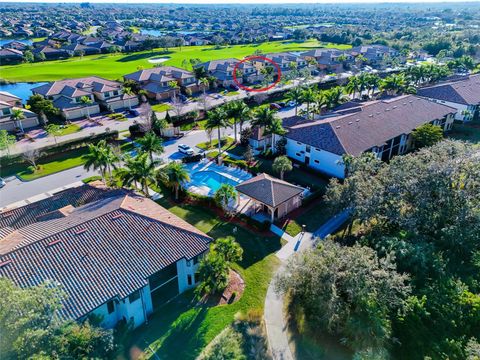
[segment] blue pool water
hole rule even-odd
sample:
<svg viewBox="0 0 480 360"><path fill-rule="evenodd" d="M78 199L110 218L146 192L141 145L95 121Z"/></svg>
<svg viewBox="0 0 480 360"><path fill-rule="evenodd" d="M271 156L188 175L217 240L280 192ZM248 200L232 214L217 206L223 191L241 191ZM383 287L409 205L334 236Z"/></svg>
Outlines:
<svg viewBox="0 0 480 360"><path fill-rule="evenodd" d="M25 103L32 94L31 90L32 88L46 84L46 82L36 82L32 83L22 82L17 82L19 83L4 84L0 84L0 91L3 91L8 92L22 99L23 102Z"/></svg>
<svg viewBox="0 0 480 360"><path fill-rule="evenodd" d="M235 186L239 183L214 171L201 171L192 174L190 178L191 178L190 183L191 185L202 186L206 186L210 188L212 193L216 192L220 188L222 184L229 184Z"/></svg>

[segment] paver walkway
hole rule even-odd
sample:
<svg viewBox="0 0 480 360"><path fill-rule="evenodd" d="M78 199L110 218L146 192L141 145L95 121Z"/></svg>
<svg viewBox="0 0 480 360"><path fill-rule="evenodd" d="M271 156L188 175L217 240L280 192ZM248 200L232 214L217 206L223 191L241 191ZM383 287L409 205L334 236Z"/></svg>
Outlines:
<svg viewBox="0 0 480 360"><path fill-rule="evenodd" d="M288 332L287 326L283 312L284 306L283 299L283 295L276 293L273 278L268 288L265 302L264 315L269 349L272 355L274 360L294 360L288 341ZM283 237L282 238L289 242L279 250L276 255L283 263L277 271L277 273L284 271L285 264L289 257L296 253L312 247L318 239L323 240L336 230L348 219L349 211L345 211L332 217L318 229L313 233L305 232L293 237L285 233L281 234L283 231L274 225L272 225L271 231Z"/></svg>

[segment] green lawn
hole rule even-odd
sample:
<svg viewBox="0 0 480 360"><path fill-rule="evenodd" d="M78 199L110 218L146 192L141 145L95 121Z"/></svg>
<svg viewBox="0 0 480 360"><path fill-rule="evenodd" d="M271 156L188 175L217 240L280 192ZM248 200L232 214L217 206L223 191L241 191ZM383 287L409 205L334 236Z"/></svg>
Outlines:
<svg viewBox="0 0 480 360"><path fill-rule="evenodd" d="M480 123L476 122L477 123L465 124L459 124L455 123L452 130L448 135L448 137L458 140L462 140L478 144L480 144Z"/></svg>
<svg viewBox="0 0 480 360"><path fill-rule="evenodd" d="M233 304L213 307L193 306L191 292L182 295L172 302L156 310L148 324L140 327L130 336L131 348L126 350L139 349L145 353L145 357L151 358L154 351L162 360L175 359L195 359L204 347L227 326L232 323L235 314L239 312L245 313L249 310L263 311L264 300L270 279L279 262L273 253L281 247L280 239L276 237L264 237L239 227L235 234L233 230L235 225L223 222L212 212L204 207L193 205L173 205L167 200L161 199L160 204L214 238L233 236L243 249L243 260L235 266L246 282L246 288L240 300Z"/></svg>
<svg viewBox="0 0 480 360"><path fill-rule="evenodd" d="M66 125L62 128L60 130L58 135L56 136L62 136L70 134L75 133L81 130L80 126L76 124L70 124Z"/></svg>
<svg viewBox="0 0 480 360"><path fill-rule="evenodd" d="M311 232L315 231L329 219L332 215L323 202L319 201L311 205L303 212L297 217L289 221L284 230L290 235L295 236L300 233L302 229L302 225L306 225L306 231Z"/></svg>
<svg viewBox="0 0 480 360"><path fill-rule="evenodd" d="M193 129L195 127L195 123L197 126L196 130L203 130L205 129L205 125L207 121L208 120L200 120L200 121L183 124L180 126L180 130L184 131L188 131Z"/></svg>
<svg viewBox="0 0 480 360"><path fill-rule="evenodd" d="M196 145L199 148L204 150L217 149L218 149L218 139L212 139L211 145L209 141L200 143ZM225 150L233 144L234 140L233 138L227 137L226 139L222 139L222 150Z"/></svg>
<svg viewBox="0 0 480 360"><path fill-rule="evenodd" d="M40 170L34 171L32 167L29 167L17 173L17 176L23 181L29 181L65 170L71 168L83 165L84 162L82 157L87 151L87 146L82 148L76 149L49 156L39 161Z"/></svg>
<svg viewBox="0 0 480 360"><path fill-rule="evenodd" d="M161 56L170 58L162 64L181 67L183 61L197 58L203 61L233 57L240 58L251 55L258 50L265 53L287 51L298 51L325 46L343 48L350 45L341 45L323 44L314 39L303 42L281 41L258 44L238 45L217 49L213 46L191 46L179 48L172 48L166 52L160 49L129 54L106 54L78 57L62 60L5 66L1 67L1 78L11 81L47 81L96 75L109 79L119 79L125 74L137 71L138 67L151 68L154 64L147 62L149 58Z"/></svg>
<svg viewBox="0 0 480 360"><path fill-rule="evenodd" d="M152 105L151 107L152 111L157 112L165 112L172 109L172 106L168 104L164 103L159 103L161 104Z"/></svg>
<svg viewBox="0 0 480 360"><path fill-rule="evenodd" d="M237 95L241 94L237 91L231 91L227 93L223 96L231 96Z"/></svg>

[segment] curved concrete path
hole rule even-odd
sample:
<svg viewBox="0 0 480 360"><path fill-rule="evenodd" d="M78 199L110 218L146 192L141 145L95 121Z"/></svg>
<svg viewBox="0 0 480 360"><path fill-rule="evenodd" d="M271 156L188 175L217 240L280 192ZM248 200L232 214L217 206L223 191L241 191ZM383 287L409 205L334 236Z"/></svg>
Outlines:
<svg viewBox="0 0 480 360"><path fill-rule="evenodd" d="M276 293L274 286L274 280L273 278L268 287L264 308L264 317L269 349L274 360L295 360L289 345L287 324L283 313L284 307L283 295ZM301 233L294 237L287 234L282 237L289 242L275 254L281 260L282 264L277 271L277 274L284 270L285 264L289 257L296 253L314 246L317 239L323 240L340 227L348 219L349 211L345 211L332 217L317 230L313 233ZM278 234L278 228L273 231Z"/></svg>

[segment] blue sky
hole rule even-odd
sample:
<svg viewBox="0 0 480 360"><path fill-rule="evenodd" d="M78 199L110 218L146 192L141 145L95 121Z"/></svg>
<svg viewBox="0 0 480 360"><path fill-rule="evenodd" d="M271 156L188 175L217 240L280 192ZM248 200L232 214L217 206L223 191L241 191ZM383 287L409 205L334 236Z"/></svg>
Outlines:
<svg viewBox="0 0 480 360"><path fill-rule="evenodd" d="M108 0L84 0L93 3L97 2L108 3L149 3L170 4L172 3L183 4L261 4L292 3L316 3L337 4L360 3L431 3L454 2L458 3L465 2L464 0L451 0L447 1L429 0L423 0L420 2L417 0L338 0L334 1L324 0L262 0L203 0L114 0L116 1ZM81 0L18 0L14 2L38 2L59 3L57 2L66 3L64 2L73 3L79 3L83 1ZM471 0L467 2L480 2L480 0ZM0 0L0 2L8 2L4 0Z"/></svg>

